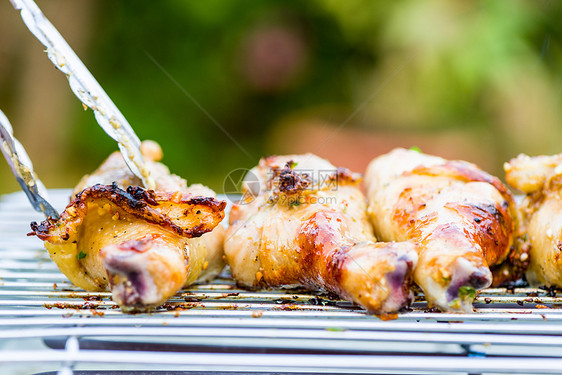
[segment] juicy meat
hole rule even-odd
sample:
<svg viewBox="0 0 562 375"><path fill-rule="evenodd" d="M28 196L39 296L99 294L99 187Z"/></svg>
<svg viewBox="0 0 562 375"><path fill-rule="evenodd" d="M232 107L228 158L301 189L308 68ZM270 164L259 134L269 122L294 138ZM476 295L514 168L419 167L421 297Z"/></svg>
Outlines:
<svg viewBox="0 0 562 375"><path fill-rule="evenodd" d="M344 169L336 168L325 160L310 154L303 155L273 156L264 159L246 175L244 187L244 200L233 206L230 216L230 224L225 239L225 253L234 277L240 285L247 287L273 286L303 286L310 289L328 291L359 304L371 312L381 314L395 312L410 303L412 295L409 289L412 270L417 259L414 243L376 243L367 217L365 198L358 186L361 177Z"/></svg>
<svg viewBox="0 0 562 375"><path fill-rule="evenodd" d="M522 224L522 229L526 234L520 244L523 249L528 251L528 255L522 250L521 254L529 263L526 275L530 284L534 286L562 287L562 154L557 155L530 157L526 155L520 155L504 165L507 182L513 187L527 194L518 206Z"/></svg>
<svg viewBox="0 0 562 375"><path fill-rule="evenodd" d="M424 290L428 303L446 311L472 311L472 303L476 291L492 284L492 274L489 267L499 264L505 260L511 248L516 220L514 203L511 195L498 179L482 171L472 164L458 161L451 161L410 150L396 149L391 152L376 158L369 165L365 176L370 218L377 236L383 241L410 241L418 244L419 260L414 275L414 280Z"/></svg>
<svg viewBox="0 0 562 375"><path fill-rule="evenodd" d="M91 175L84 177L77 188L77 193L57 220L50 218L39 224L31 223L32 233L44 241L50 256L60 269L75 285L90 291L111 290L114 300L126 311L143 311L159 306L184 286L199 280L215 277L224 267L222 245L224 230L219 224L224 217L225 202L217 201L212 191L199 185L188 188L185 180L170 174L167 168L154 159L162 156L157 144L143 142L143 152L156 183L156 191L146 190L138 186L140 182L128 169L119 153L114 153Z"/></svg>

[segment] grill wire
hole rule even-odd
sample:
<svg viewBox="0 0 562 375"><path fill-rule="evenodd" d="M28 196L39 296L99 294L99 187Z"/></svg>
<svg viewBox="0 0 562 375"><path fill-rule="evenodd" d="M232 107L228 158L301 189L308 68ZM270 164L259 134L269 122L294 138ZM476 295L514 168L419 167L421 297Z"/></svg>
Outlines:
<svg viewBox="0 0 562 375"><path fill-rule="evenodd" d="M213 282L184 289L157 311L150 314L124 315L112 301L109 293L89 293L74 287L50 260L39 239L26 236L30 221L44 219L32 210L22 192L0 198L0 364L1 374L47 373L52 374L127 374L142 370L144 374L195 373L415 373L560 373L562 368L562 299L541 289L517 288L510 290L501 288L484 290L476 297L474 314L453 314L430 311L419 295L411 310L400 314L396 320L382 321L348 302L301 290L270 290L248 291L237 288L226 271ZM69 190L50 190L51 200L58 209L64 208Z"/></svg>

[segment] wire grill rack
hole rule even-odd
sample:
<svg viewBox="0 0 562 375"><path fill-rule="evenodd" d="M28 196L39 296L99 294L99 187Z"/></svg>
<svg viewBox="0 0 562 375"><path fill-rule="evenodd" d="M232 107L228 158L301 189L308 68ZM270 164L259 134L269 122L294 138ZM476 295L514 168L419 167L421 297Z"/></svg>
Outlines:
<svg viewBox="0 0 562 375"><path fill-rule="evenodd" d="M477 296L474 314L449 314L429 311L421 296L409 312L400 313L396 320L383 321L344 301L300 290L249 291L238 289L226 272L213 282L184 289L159 310L150 314L124 315L112 301L109 293L89 293L74 287L50 260L40 240L26 236L30 221L43 218L32 210L22 192L1 197L0 205L0 374L125 374L140 373L145 374L212 373L216 374L267 373L407 373L411 374L430 373L560 373L562 369L562 299L544 290L527 288L485 290ZM68 190L51 190L51 199L59 209L67 203Z"/></svg>

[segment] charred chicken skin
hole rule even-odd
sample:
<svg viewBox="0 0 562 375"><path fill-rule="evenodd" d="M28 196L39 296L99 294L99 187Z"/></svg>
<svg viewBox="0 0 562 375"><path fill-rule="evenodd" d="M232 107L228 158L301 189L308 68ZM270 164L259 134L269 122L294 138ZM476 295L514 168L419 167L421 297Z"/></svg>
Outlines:
<svg viewBox="0 0 562 375"><path fill-rule="evenodd" d="M222 247L224 230L219 224L224 217L225 202L217 201L212 191L200 185L187 187L185 180L170 174L165 166L157 162L162 156L159 146L154 143L143 142L143 154L156 181L156 191L146 190L138 186L140 182L128 169L119 153L114 153L91 175L84 177L76 189L77 193L57 220L50 218L39 224L31 223L32 233L44 241L51 258L72 283L88 291L111 290L113 299L125 311L145 311L159 306L183 287L197 280L205 280L216 276L224 267Z"/></svg>
<svg viewBox="0 0 562 375"><path fill-rule="evenodd" d="M383 314L395 312L410 303L412 295L409 289L412 271L417 259L415 243L376 243L367 217L365 197L358 187L361 177L345 169L335 167L325 160L311 154L303 155L273 156L262 159L247 175L243 187L244 199L233 206L230 216L230 224L225 237L225 253L233 275L237 282L244 287L279 286L295 287L300 286L315 290L329 291L362 306L372 313Z"/></svg>
<svg viewBox="0 0 562 375"><path fill-rule="evenodd" d="M488 287L492 282L491 266L498 265L506 259L512 245L517 217L512 196L499 180L467 162L450 161L411 150L396 149L389 153L375 158L368 167L365 178L369 206L368 211L378 238L385 241L408 241L417 243L419 259L414 275L414 280L423 290L430 306L436 306L442 310L471 312L476 290Z"/></svg>
<svg viewBox="0 0 562 375"><path fill-rule="evenodd" d="M508 184L526 194L519 206L523 231L527 232L522 246L527 247L529 251L528 261L529 265L526 275L529 283L534 286L562 287L562 154L547 156L530 157L522 154L504 165Z"/></svg>

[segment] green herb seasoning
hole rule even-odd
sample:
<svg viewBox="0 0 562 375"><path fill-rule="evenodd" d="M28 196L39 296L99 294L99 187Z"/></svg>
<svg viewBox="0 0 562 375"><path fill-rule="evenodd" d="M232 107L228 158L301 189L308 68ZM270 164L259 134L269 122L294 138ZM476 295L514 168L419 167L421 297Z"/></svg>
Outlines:
<svg viewBox="0 0 562 375"><path fill-rule="evenodd" d="M474 288L469 286L461 286L458 291L460 299L464 299L468 297L471 299L474 299L475 297L476 292Z"/></svg>

